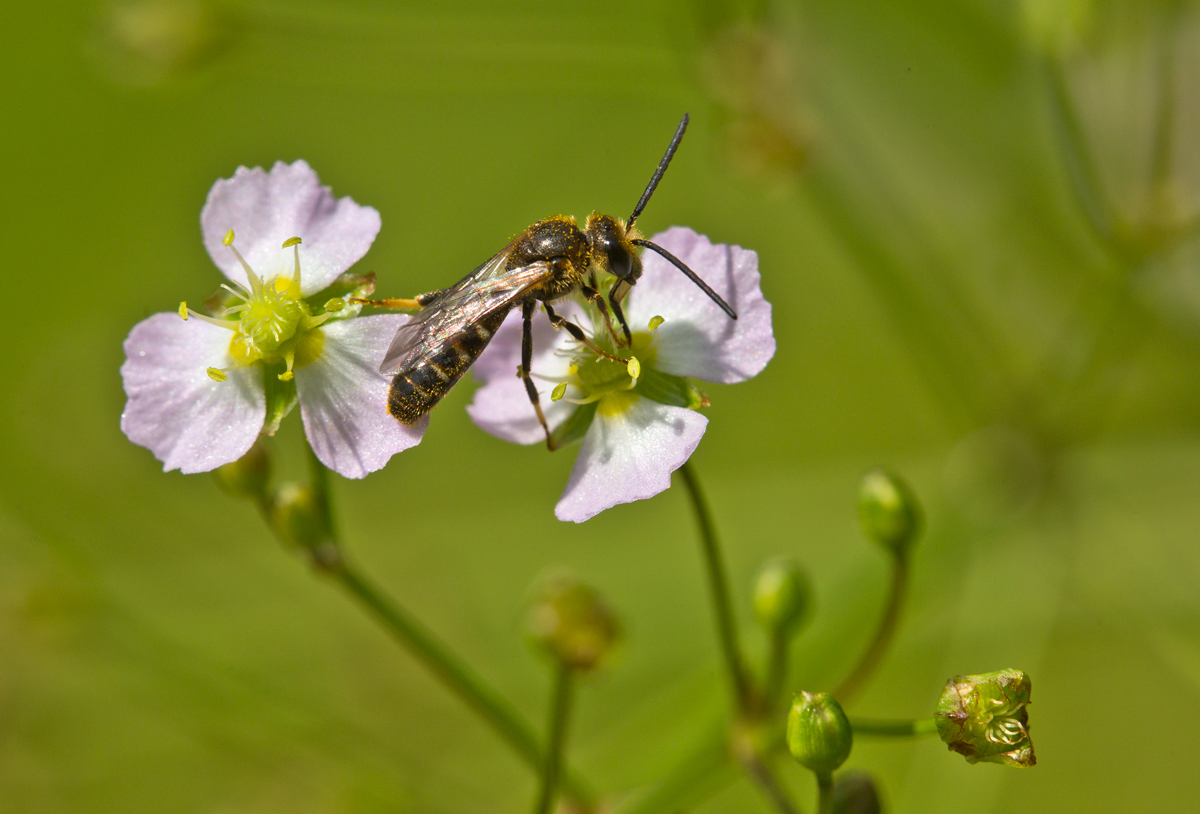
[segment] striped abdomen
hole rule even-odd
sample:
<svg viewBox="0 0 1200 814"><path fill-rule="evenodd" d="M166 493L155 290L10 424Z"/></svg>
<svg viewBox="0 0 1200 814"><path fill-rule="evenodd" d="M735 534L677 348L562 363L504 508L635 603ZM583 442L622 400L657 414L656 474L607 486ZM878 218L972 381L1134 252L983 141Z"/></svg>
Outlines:
<svg viewBox="0 0 1200 814"><path fill-rule="evenodd" d="M403 423L412 425L432 409L458 381L484 350L508 313L509 308L501 308L488 314L453 337L437 352L395 375L388 390L388 413Z"/></svg>

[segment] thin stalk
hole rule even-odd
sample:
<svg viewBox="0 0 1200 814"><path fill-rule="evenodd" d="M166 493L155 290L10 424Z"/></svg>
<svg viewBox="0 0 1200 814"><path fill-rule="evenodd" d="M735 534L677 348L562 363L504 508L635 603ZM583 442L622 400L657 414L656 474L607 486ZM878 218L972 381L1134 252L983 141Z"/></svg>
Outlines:
<svg viewBox="0 0 1200 814"><path fill-rule="evenodd" d="M534 731L517 710L427 627L397 602L387 596L344 558L333 529L328 471L310 452L312 488L320 503L329 529L330 543L312 551L313 562L320 572L336 582L364 606L403 647L462 701L479 715L540 776L546 768L547 761ZM592 810L594 796L584 783L568 771L563 773L561 785L565 793L586 811Z"/></svg>
<svg viewBox="0 0 1200 814"><path fill-rule="evenodd" d="M904 738L919 737L937 733L936 719L930 718L907 720L863 719L856 718L851 720L851 725L855 736L870 736Z"/></svg>
<svg viewBox="0 0 1200 814"><path fill-rule="evenodd" d="M784 690L786 680L790 639L789 631L785 629L777 629L772 632L764 685L762 709L764 715L769 715L779 702Z"/></svg>
<svg viewBox="0 0 1200 814"><path fill-rule="evenodd" d="M551 812L558 785L558 777L564 754L568 719L569 719L574 675L571 666L561 662L557 667L552 700L546 756L541 789L535 809L535 814L547 814Z"/></svg>
<svg viewBox="0 0 1200 814"><path fill-rule="evenodd" d="M818 814L832 814L833 802L833 784L832 773L828 772L817 772L818 798L818 803L817 808Z"/></svg>
<svg viewBox="0 0 1200 814"><path fill-rule="evenodd" d="M889 592L882 616L873 638L857 664L851 672L832 693L843 705L857 693L875 670L891 642L898 624L907 590L908 576L908 567L906 558L902 555L893 556Z"/></svg>
<svg viewBox="0 0 1200 814"><path fill-rule="evenodd" d="M739 776L730 752L728 723L722 722L713 725L686 756L674 768L641 794L632 796L617 804L613 814L657 814L689 810L732 783Z"/></svg>
<svg viewBox="0 0 1200 814"><path fill-rule="evenodd" d="M764 757L757 753L753 752L743 757L742 762L745 769L750 778L756 783L770 802L780 814L800 814L800 809L790 798L787 791L777 777Z"/></svg>
<svg viewBox="0 0 1200 814"><path fill-rule="evenodd" d="M710 590L722 653L729 674L737 708L741 712L747 711L751 706L752 693L740 651L725 567L721 555L715 528L707 501L690 462L685 462L679 469L691 500L700 533L703 552L709 579Z"/></svg>

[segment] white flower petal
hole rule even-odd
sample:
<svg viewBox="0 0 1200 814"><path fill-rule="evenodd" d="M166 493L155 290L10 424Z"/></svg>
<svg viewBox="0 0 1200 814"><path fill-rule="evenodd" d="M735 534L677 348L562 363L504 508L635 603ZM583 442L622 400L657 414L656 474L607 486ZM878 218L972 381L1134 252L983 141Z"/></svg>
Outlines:
<svg viewBox="0 0 1200 814"><path fill-rule="evenodd" d="M521 337L523 320L518 308L513 310L473 367L474 375L486 383L476 391L473 401L467 408L470 417L481 429L503 440L521 444L532 444L544 441L545 436L521 379L516 375L521 359ZM554 402L549 398L557 379L565 377L571 360L557 352L566 347L570 336L563 331L555 331L544 314L537 314L533 324L534 353L531 367L548 423L553 428L567 418L577 405L564 401Z"/></svg>
<svg viewBox="0 0 1200 814"><path fill-rule="evenodd" d="M302 419L308 440L319 460L327 467L348 478L361 478L383 467L393 455L419 443L428 425L428 415L412 427L403 424L387 413L387 392L391 377L379 373L378 366L396 331L409 317L402 315L378 315L331 322L320 328L324 335L323 349L317 359L294 371Z"/></svg>
<svg viewBox="0 0 1200 814"><path fill-rule="evenodd" d="M684 227L674 227L651 238L681 260L733 307L739 318L733 321L680 271L652 251L643 251L644 273L629 295L626 310L631 329L643 332L654 315L666 320L656 331L657 368L663 372L719 383L738 383L759 374L777 349L771 327L771 306L762 296L756 253L737 246L711 243L708 238Z"/></svg>
<svg viewBox="0 0 1200 814"><path fill-rule="evenodd" d="M293 236L301 237L300 253L302 293L307 296L323 290L367 252L381 228L380 214L372 207L358 205L349 197L334 199L329 187L321 186L317 175L303 159L289 165L278 161L268 174L264 169L239 167L232 178L219 180L212 186L200 217L204 242L212 259L227 277L246 286L247 277L232 251L221 242L230 228L235 231L235 245L257 275L265 279L278 275L290 277L294 268L293 250L282 250L282 243Z"/></svg>
<svg viewBox="0 0 1200 814"><path fill-rule="evenodd" d="M706 417L692 410L660 404L640 397L618 416L604 416L599 410L584 440L566 488L555 510L556 516L563 521L581 522L612 506L650 497L669 488L671 473L680 467L694 451L705 431L708 421Z"/></svg>
<svg viewBox="0 0 1200 814"><path fill-rule="evenodd" d="M127 358L120 370L128 399L121 417L121 429L132 442L149 448L164 465L164 471L178 469L185 473L206 472L244 456L260 433L265 417L265 400L261 367L252 366L229 370L226 382L216 382L207 375L207 367L229 368L236 364L228 351L233 332L195 319L184 321L175 313L158 313L135 325L123 345Z"/></svg>

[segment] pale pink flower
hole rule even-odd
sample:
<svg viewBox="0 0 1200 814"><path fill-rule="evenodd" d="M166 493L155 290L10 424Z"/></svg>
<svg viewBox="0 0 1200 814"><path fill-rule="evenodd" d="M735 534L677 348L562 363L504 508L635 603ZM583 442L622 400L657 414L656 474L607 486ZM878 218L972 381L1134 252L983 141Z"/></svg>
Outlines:
<svg viewBox="0 0 1200 814"><path fill-rule="evenodd" d="M358 316L361 307L321 294L367 252L380 228L379 212L344 197L336 200L304 160L289 165L278 161L270 171L240 167L231 179L216 181L201 214L202 237L211 257L231 284L232 302L221 318L206 317L189 309L153 315L135 326L123 344L127 359L120 369L128 400L120 421L123 432L134 442L150 449L168 471L203 472L242 457L262 431L273 432L279 421L298 401L307 438L319 461L348 478L360 478L383 467L393 454L418 444L428 422L406 427L386 413L388 378L378 373L378 364L405 315Z"/></svg>
<svg viewBox="0 0 1200 814"><path fill-rule="evenodd" d="M533 372L548 421L556 434L583 441L566 489L555 510L559 520L581 522L614 505L650 497L670 487L670 475L688 459L704 434L708 420L696 410L708 401L687 378L720 383L741 382L759 373L775 353L770 304L762 296L756 253L736 246L716 244L689 229L675 226L652 240L681 259L733 307L739 316L734 322L695 285L656 253L643 254L644 273L625 301L625 314L635 335L633 348L615 348L597 314L578 304L557 309L586 328L591 324L593 341L616 355L637 357L641 372L635 380L622 365L599 357L541 319L535 324ZM545 437L519 378L514 375L520 360L521 315L513 311L474 367L475 374L484 381L467 410L476 424L493 435L522 445L543 442Z"/></svg>

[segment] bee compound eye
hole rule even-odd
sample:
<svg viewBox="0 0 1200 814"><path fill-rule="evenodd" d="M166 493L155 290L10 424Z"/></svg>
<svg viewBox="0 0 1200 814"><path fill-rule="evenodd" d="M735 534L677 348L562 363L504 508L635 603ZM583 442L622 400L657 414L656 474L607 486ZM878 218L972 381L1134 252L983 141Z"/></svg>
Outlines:
<svg viewBox="0 0 1200 814"><path fill-rule="evenodd" d="M632 259L630 255L622 245L613 243L609 246L607 251L610 269L613 274L618 277L626 280L630 279L632 272Z"/></svg>

